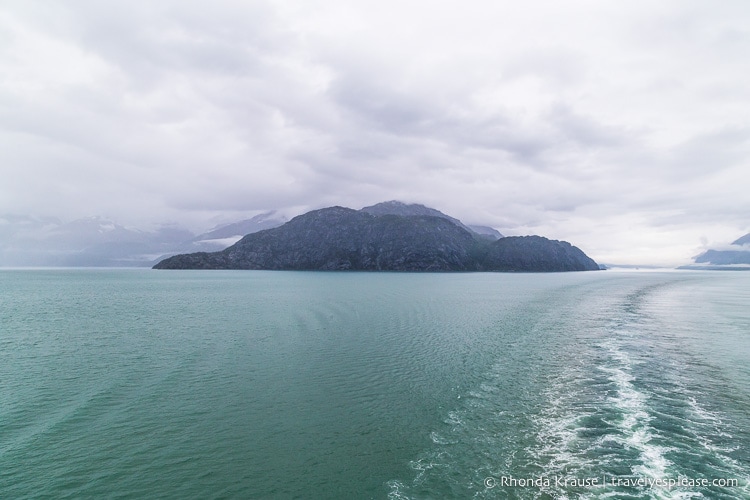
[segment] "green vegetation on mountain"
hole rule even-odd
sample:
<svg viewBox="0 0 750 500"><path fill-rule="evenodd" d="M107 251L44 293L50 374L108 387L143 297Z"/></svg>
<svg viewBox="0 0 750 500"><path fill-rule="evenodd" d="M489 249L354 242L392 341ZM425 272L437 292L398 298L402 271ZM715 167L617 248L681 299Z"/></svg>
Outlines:
<svg viewBox="0 0 750 500"><path fill-rule="evenodd" d="M392 213L377 214L340 207L330 207L300 215L282 226L247 235L235 244L219 252L175 255L160 262L154 267L158 269L221 269L320 270L411 271L515 271L538 272L596 270L599 266L580 250L566 242L556 241L537 236L501 238L497 240L478 237L457 220L443 215L396 215Z"/></svg>

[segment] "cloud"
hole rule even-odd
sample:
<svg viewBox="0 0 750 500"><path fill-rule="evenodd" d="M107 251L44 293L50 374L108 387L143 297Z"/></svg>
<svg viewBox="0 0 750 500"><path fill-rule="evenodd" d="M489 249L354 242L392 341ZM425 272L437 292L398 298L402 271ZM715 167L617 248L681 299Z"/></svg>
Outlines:
<svg viewBox="0 0 750 500"><path fill-rule="evenodd" d="M475 2L471 4L375 1L246 2L222 0L211 3L169 0L155 3L95 2L49 3L6 1L0 17L0 144L3 152L0 212L51 214L65 219L100 214L131 224L176 221L194 225L220 218L278 208L288 214L334 204L357 207L393 198L428 204L470 222L493 225L506 234L538 233L572 241L595 257L626 263L637 260L681 263L693 255L702 238L730 241L747 231L748 142L750 95L743 78L750 70L750 11L744 2L726 2L720 10L701 2L635 2L617 5L591 1Z"/></svg>

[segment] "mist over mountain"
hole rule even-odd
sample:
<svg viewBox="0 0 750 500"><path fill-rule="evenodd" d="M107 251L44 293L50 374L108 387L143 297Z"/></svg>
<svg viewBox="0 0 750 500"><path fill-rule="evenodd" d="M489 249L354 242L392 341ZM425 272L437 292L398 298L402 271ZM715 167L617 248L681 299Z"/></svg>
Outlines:
<svg viewBox="0 0 750 500"><path fill-rule="evenodd" d="M718 249L710 249L695 257L694 264L686 266L682 266L682 269L702 269L706 270L741 269L750 269L750 233L739 238L730 244Z"/></svg>
<svg viewBox="0 0 750 500"><path fill-rule="evenodd" d="M33 267L101 266L106 267L151 267L155 261L170 255L185 252L221 250L234 243L247 234L283 224L287 220L271 211L246 220L218 226L205 233L197 235L188 229L168 223L150 231L126 227L104 217L91 217L65 222L53 217L39 217L20 215L0 215L0 266Z"/></svg>
<svg viewBox="0 0 750 500"><path fill-rule="evenodd" d="M239 241L243 236L263 230L277 227L287 222L287 218L273 211L269 211L241 221L219 225L204 233L195 236L190 242L183 245L178 249L176 249L171 253L178 253L204 251L217 251L225 248Z"/></svg>
<svg viewBox="0 0 750 500"><path fill-rule="evenodd" d="M254 217L236 222L217 226L210 230L195 237L193 241L206 241L229 238L239 236L239 237L262 230L277 227L285 223L287 219L273 211L269 211L258 215Z"/></svg>
<svg viewBox="0 0 750 500"><path fill-rule="evenodd" d="M55 218L12 215L0 216L0 266L142 266L167 251L178 248L180 243L194 236L184 228L166 225L150 232L126 227L101 217L90 217L69 222L63 222Z"/></svg>
<svg viewBox="0 0 750 500"><path fill-rule="evenodd" d="M474 225L467 225L469 229L480 237L492 240L496 240L505 237L500 232L493 228L488 226Z"/></svg>
<svg viewBox="0 0 750 500"><path fill-rule="evenodd" d="M203 252L173 256L153 266L158 269L238 269L412 271L526 271L533 272L598 270L598 265L580 250L566 242L554 241L538 236L501 238L495 241L480 237L455 219L423 206L409 206L395 202L388 202L358 211L342 207L333 207L312 211L294 218L283 226L247 235L235 244L219 252Z"/></svg>

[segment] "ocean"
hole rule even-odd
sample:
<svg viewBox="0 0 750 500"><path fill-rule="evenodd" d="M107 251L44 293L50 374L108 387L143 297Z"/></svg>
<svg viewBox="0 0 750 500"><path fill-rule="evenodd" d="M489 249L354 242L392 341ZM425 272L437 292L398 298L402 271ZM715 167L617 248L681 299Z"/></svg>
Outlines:
<svg viewBox="0 0 750 500"><path fill-rule="evenodd" d="M0 498L302 498L693 499L750 499L750 272L604 272L536 274L471 273L443 274L398 273L41 269L0 271Z"/></svg>

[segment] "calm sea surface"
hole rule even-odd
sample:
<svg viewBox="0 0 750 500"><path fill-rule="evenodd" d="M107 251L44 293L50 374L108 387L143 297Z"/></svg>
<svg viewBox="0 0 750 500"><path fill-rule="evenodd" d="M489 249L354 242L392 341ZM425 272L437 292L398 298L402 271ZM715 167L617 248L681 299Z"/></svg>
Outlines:
<svg viewBox="0 0 750 500"><path fill-rule="evenodd" d="M610 272L550 274L439 274L106 270L4 270L0 272L0 498L452 498L545 499L604 498L627 499L673 498L750 499L750 272Z"/></svg>

